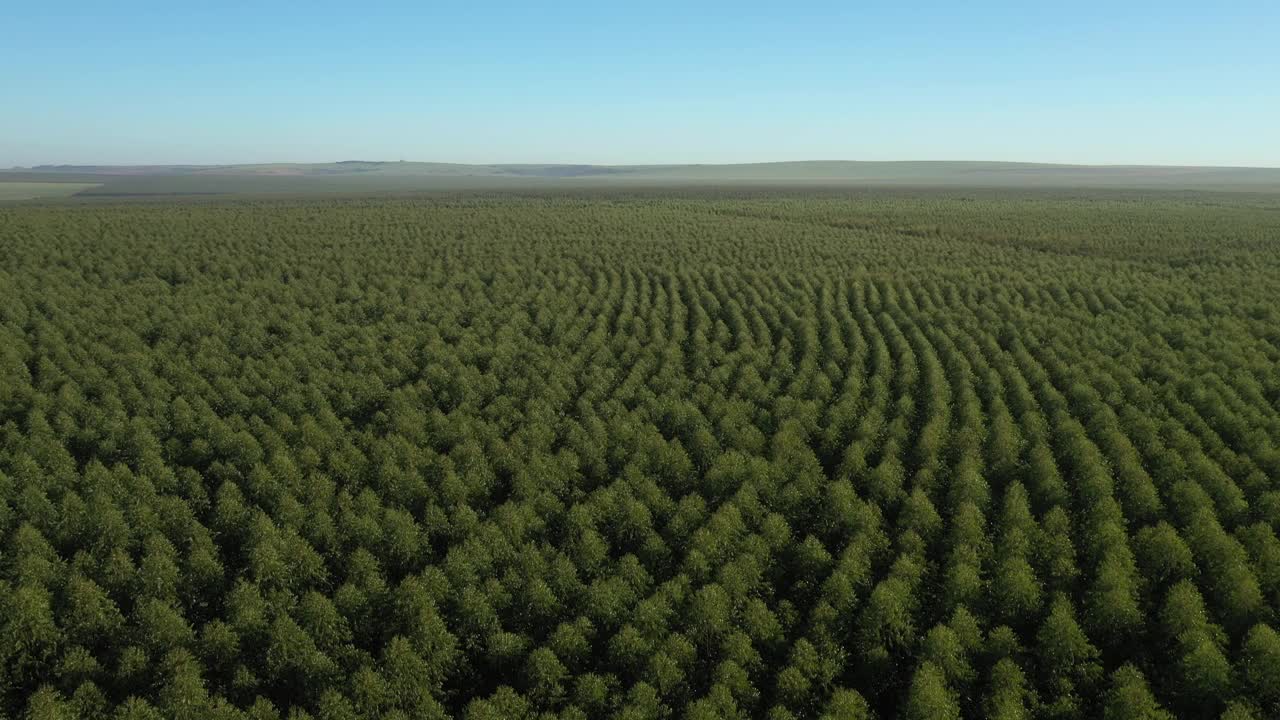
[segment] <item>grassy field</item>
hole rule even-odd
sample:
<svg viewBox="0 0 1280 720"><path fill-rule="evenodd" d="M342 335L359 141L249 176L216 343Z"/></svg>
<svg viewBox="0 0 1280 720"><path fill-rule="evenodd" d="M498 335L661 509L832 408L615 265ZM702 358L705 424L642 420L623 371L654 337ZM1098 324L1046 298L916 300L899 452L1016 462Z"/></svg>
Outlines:
<svg viewBox="0 0 1280 720"><path fill-rule="evenodd" d="M92 188L97 187L98 183L51 182L16 182L0 180L0 201L25 200L29 199L67 197Z"/></svg>
<svg viewBox="0 0 1280 720"><path fill-rule="evenodd" d="M563 190L543 185L536 190L383 197L10 204L0 212L0 717L276 719L403 718L563 720L1114 718L1280 718L1280 195L1135 191L685 188Z"/></svg>

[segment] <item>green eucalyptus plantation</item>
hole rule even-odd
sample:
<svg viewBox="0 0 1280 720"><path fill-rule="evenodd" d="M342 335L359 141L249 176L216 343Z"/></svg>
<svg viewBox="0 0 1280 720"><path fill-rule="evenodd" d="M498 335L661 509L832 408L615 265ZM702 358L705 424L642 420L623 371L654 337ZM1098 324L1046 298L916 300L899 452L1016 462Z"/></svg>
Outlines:
<svg viewBox="0 0 1280 720"><path fill-rule="evenodd" d="M1276 197L897 191L728 192L606 192L518 196L27 206L0 207L0 718L619 718L1263 718L1280 716L1280 208Z"/></svg>

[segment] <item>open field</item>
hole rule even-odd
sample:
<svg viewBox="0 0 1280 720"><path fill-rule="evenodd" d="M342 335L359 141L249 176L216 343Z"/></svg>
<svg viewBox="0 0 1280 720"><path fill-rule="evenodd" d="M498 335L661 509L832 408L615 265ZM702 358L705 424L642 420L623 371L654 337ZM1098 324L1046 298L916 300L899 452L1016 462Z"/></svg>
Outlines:
<svg viewBox="0 0 1280 720"><path fill-rule="evenodd" d="M45 198L67 197L97 186L97 183L45 182L15 182L0 180L0 201L23 200Z"/></svg>
<svg viewBox="0 0 1280 720"><path fill-rule="evenodd" d="M523 189L398 197L53 203L0 206L0 717L613 719L798 718L1279 718L1280 702L1280 194L1025 189L566 187L564 179L533 178ZM278 181L331 182L267 174L232 177L264 193ZM224 177L185 175L172 182L218 188ZM169 187L153 176L118 180L126 188Z"/></svg>
<svg viewBox="0 0 1280 720"><path fill-rule="evenodd" d="M485 190L586 189L595 187L698 186L869 186L896 187L909 186L1096 189L1121 188L1212 191L1280 192L1280 169L1245 168L1125 166L1086 166L985 162L877 162L817 161L728 165L471 165L407 162L341 162L337 163L205 166L52 166L0 173L0 180L31 182L54 179L101 184L80 194L87 197L144 197L214 195L292 195Z"/></svg>

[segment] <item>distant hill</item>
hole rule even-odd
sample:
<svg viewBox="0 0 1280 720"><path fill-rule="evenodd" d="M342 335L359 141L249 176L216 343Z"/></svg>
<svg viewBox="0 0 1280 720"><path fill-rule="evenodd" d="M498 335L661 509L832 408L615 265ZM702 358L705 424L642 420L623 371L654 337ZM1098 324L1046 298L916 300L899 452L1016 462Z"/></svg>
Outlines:
<svg viewBox="0 0 1280 720"><path fill-rule="evenodd" d="M1280 192L1280 168L1169 166L1107 166L998 162L913 161L894 162L817 161L729 164L651 165L503 164L472 165L447 163L355 161L310 164L180 165L136 166L49 165L0 172L0 182L72 182L96 184L80 194L103 195L352 192L404 191L483 187L533 187L551 184L618 183L671 184L786 184L1103 188L1133 188Z"/></svg>

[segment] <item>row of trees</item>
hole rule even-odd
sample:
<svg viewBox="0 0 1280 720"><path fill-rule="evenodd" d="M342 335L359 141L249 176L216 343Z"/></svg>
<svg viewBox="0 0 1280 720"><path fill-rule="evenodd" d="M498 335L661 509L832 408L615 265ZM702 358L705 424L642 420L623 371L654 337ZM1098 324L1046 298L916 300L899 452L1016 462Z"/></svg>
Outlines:
<svg viewBox="0 0 1280 720"><path fill-rule="evenodd" d="M1270 717L1280 712L1280 445L1280 343L1266 299L1280 289L1274 214L1264 199L1212 205L1171 198L967 198L918 191L829 197L558 197L0 208L0 716L124 718L651 718ZM1207 260L1200 238L1210 228L1219 245Z"/></svg>

